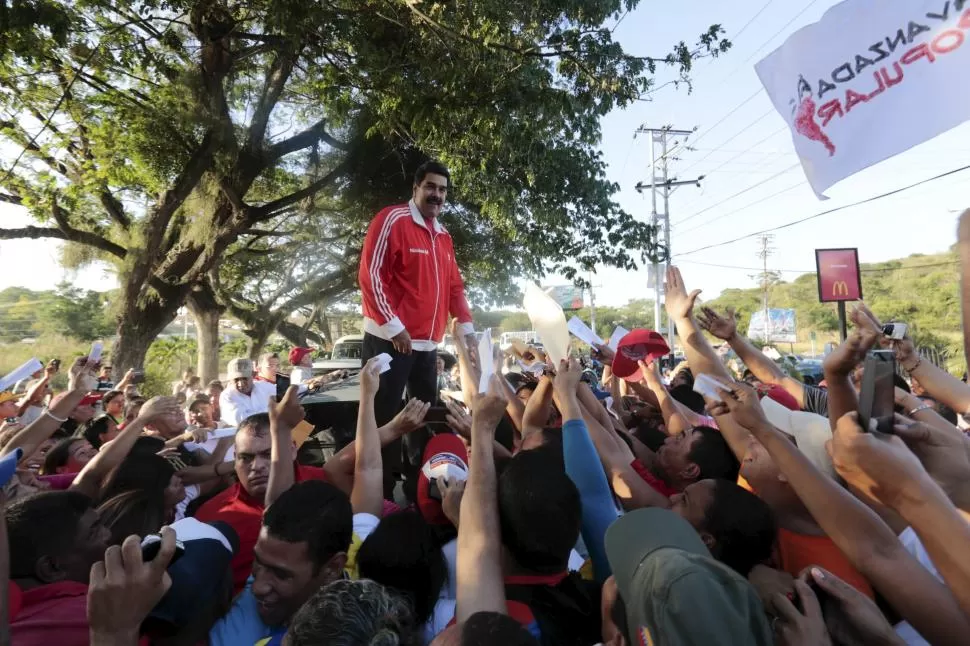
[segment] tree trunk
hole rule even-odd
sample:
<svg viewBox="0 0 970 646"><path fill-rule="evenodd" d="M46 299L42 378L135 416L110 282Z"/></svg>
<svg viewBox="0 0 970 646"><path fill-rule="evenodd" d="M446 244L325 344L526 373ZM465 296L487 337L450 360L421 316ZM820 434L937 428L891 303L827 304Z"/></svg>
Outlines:
<svg viewBox="0 0 970 646"><path fill-rule="evenodd" d="M318 334L314 332L291 323L287 321L283 321L278 327L277 330L281 336L291 343L296 346L308 346L310 342L314 343L322 347L325 343L325 339Z"/></svg>
<svg viewBox="0 0 970 646"><path fill-rule="evenodd" d="M249 356L255 363L260 353L265 346L274 329L269 323L262 323L248 327L244 332L249 338Z"/></svg>
<svg viewBox="0 0 970 646"><path fill-rule="evenodd" d="M220 367L219 362L219 320L225 308L218 301L210 286L204 284L194 288L190 293L186 303L196 323L196 328L198 351L197 373L200 377L203 384L213 380L218 379Z"/></svg>
<svg viewBox="0 0 970 646"><path fill-rule="evenodd" d="M162 330L174 319L178 307L178 303L162 304L145 309L136 307L125 307L119 320L117 340L112 349L110 360L115 378L120 379L129 368L143 369L147 352L151 344Z"/></svg>

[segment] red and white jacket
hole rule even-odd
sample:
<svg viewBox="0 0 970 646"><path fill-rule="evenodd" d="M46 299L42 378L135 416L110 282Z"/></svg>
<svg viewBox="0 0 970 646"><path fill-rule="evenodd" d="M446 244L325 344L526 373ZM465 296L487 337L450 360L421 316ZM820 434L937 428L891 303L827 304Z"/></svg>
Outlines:
<svg viewBox="0 0 970 646"><path fill-rule="evenodd" d="M471 314L465 295L463 282L455 259L452 238L436 219L431 224L424 218L413 201L383 209L370 224L365 239L361 257L358 278L363 297L364 331L387 340L406 329L412 339L412 347L419 351L434 350L445 334L449 313L458 319L462 336L474 332Z"/></svg>

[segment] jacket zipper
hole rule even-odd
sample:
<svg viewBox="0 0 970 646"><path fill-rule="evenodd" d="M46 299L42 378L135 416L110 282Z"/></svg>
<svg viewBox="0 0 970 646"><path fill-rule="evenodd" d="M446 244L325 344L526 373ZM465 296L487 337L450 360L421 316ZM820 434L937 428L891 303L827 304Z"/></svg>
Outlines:
<svg viewBox="0 0 970 646"><path fill-rule="evenodd" d="M432 254L434 263L436 284L436 293L434 313L431 324L431 329L429 341L433 342L437 316L437 312L440 295L440 285L438 263L437 258L436 235L434 231L429 230L429 235L431 236L432 248Z"/></svg>

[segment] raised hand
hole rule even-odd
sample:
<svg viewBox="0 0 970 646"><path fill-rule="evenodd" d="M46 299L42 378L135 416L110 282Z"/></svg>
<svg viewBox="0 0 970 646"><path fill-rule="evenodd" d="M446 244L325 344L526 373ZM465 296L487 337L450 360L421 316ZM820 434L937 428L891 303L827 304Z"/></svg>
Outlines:
<svg viewBox="0 0 970 646"><path fill-rule="evenodd" d="M727 388L718 391L723 403L725 404L737 423L750 430L755 431L770 427L769 423L762 408L756 391L746 384L736 383Z"/></svg>
<svg viewBox="0 0 970 646"><path fill-rule="evenodd" d="M720 316L712 309L708 307L702 307L701 312L702 316L698 318L698 323L701 328L719 339L726 341L730 341L737 333L737 327L736 314L733 307L728 307L725 311L725 316Z"/></svg>
<svg viewBox="0 0 970 646"><path fill-rule="evenodd" d="M901 646L905 643L897 635L875 602L836 576L818 566L812 566L801 573L799 579L807 584L814 583L828 597L829 602L826 606L826 624L830 634L838 644L881 644L890 645L897 644Z"/></svg>
<svg viewBox="0 0 970 646"><path fill-rule="evenodd" d="M361 398L371 398L375 397L379 389L380 381L379 365L380 361L377 357L373 357L364 365L360 373Z"/></svg>
<svg viewBox="0 0 970 646"><path fill-rule="evenodd" d="M87 357L77 357L71 365L69 372L69 390L88 392L97 388L98 381L96 373L96 364L88 365Z"/></svg>
<svg viewBox="0 0 970 646"><path fill-rule="evenodd" d="M277 402L275 397L271 397L268 412L271 423L271 428L285 429L288 432L297 426L305 417L305 412L299 400L299 386L291 385L287 390L282 400Z"/></svg>
<svg viewBox="0 0 970 646"><path fill-rule="evenodd" d="M473 411L473 426L481 424L483 429L493 431L504 415L509 401L498 375L492 375L487 393L476 398Z"/></svg>
<svg viewBox="0 0 970 646"><path fill-rule="evenodd" d="M420 427L423 423L430 407L430 403L425 403L413 397L398 414L393 419L391 423L397 425L402 434L410 432Z"/></svg>
<svg viewBox="0 0 970 646"><path fill-rule="evenodd" d="M147 401L139 411L138 418L146 424L165 417L181 417L182 411L176 398L169 396L157 396Z"/></svg>
<svg viewBox="0 0 970 646"><path fill-rule="evenodd" d="M465 411L463 407L449 398L444 398L444 404L448 411L445 417L446 422L450 428L463 438L470 439L472 419L470 415Z"/></svg>
<svg viewBox="0 0 970 646"><path fill-rule="evenodd" d="M460 510L461 504L464 494L466 484L466 480L438 479L437 482L442 498L442 511L456 528L459 524Z"/></svg>
<svg viewBox="0 0 970 646"><path fill-rule="evenodd" d="M660 372L659 361L651 359L647 361L638 361L641 372L649 387L663 386L662 376Z"/></svg>
<svg viewBox="0 0 970 646"><path fill-rule="evenodd" d="M666 281L665 308L669 317L675 320L689 318L692 314L696 299L702 290L695 290L688 294L679 269L671 265L666 272Z"/></svg>
<svg viewBox="0 0 970 646"><path fill-rule="evenodd" d="M126 638L136 641L141 623L171 586L171 580L166 570L176 550L176 533L170 527L161 529L161 545L155 560L143 562L139 536L129 536L120 547L112 546L106 551L104 561L97 562L91 568L87 602L87 615L93 644L110 644Z"/></svg>
<svg viewBox="0 0 970 646"><path fill-rule="evenodd" d="M828 375L848 376L865 358L866 354L875 344L878 339L878 334L868 327L863 327L854 330L843 343L826 357L823 363L823 370Z"/></svg>
<svg viewBox="0 0 970 646"><path fill-rule="evenodd" d="M556 391L564 395L575 393L583 374L582 368L578 359L573 358L560 361L560 366L553 380L553 386Z"/></svg>

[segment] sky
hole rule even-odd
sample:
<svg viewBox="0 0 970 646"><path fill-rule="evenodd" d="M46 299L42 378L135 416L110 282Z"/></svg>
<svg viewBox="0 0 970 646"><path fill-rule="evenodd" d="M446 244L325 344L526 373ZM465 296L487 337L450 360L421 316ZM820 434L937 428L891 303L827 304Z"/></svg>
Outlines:
<svg viewBox="0 0 970 646"><path fill-rule="evenodd" d="M695 150L686 150L671 166L671 175L685 180L705 175L700 187L682 186L671 196L672 250L689 289L703 289L707 299L728 287L755 287L754 273L760 264L755 238L684 256L679 254L891 191L964 165L970 157L970 122L845 180L826 192L831 199L821 203L809 186L800 167L785 171L799 162L783 118L774 111L753 67L802 26L815 22L838 0L694 0L676 3L642 0L638 8L621 19L613 34L627 52L644 56L664 56L680 39L690 43L713 23L720 23L735 46L720 58L699 60L692 74L693 89L666 87L628 109L615 111L602 120L602 147L610 179L622 188L617 197L623 209L649 222L651 207L648 191L640 195L633 186L649 179L650 149L648 136L633 137L640 125L698 131L686 142ZM942 252L954 243L958 213L970 205L970 171L867 205L851 208L776 232L768 265L789 280L814 269L815 248L858 247L861 262L876 262L921 253ZM56 241L0 241L0 289L14 285L47 290L65 278L84 288L104 290L114 286L114 278L98 267L70 273L59 266ZM645 269L634 274L600 267L593 279L597 305L621 305L634 298L653 298ZM27 217L12 207L0 205L0 221L5 229L29 224ZM660 72L658 85L671 75Z"/></svg>

